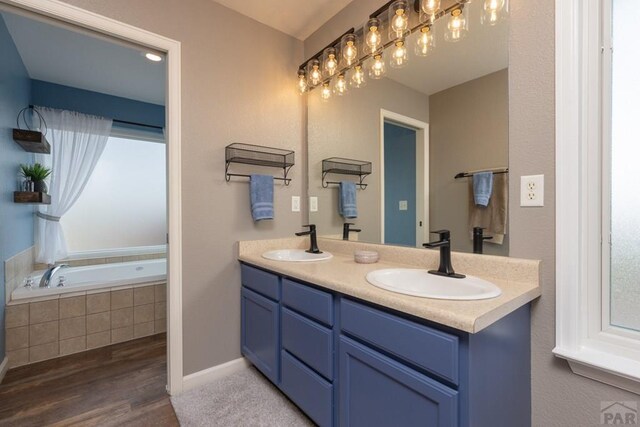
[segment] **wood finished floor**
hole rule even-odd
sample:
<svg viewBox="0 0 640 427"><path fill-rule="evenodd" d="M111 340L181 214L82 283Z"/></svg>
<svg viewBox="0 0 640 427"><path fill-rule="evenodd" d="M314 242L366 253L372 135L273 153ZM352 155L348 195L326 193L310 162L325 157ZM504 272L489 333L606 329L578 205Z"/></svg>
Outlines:
<svg viewBox="0 0 640 427"><path fill-rule="evenodd" d="M0 386L0 426L151 426L155 427L179 425L178 421L165 389L166 381L166 335L162 334L110 346L10 370Z"/></svg>

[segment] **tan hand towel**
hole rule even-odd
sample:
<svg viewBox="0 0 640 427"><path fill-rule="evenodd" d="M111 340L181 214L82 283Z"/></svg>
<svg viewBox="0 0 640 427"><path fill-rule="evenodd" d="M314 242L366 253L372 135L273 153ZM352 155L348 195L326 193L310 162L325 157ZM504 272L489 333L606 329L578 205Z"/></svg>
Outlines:
<svg viewBox="0 0 640 427"><path fill-rule="evenodd" d="M474 201L473 188L473 181L469 178L469 223L468 223L470 238L473 239L473 227L481 227L485 228L484 236L493 236L493 239L486 240L485 243L503 244L504 237L507 233L508 203L508 173L494 174L493 179L493 190L487 207L477 206Z"/></svg>

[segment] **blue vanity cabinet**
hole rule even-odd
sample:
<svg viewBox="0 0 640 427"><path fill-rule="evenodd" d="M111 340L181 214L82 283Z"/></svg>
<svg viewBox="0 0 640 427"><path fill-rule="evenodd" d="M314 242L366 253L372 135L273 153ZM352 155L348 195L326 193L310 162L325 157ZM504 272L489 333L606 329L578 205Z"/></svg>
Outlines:
<svg viewBox="0 0 640 427"><path fill-rule="evenodd" d="M241 271L242 277L241 304L241 353L273 383L278 384L280 375L280 309L279 305L280 285L280 278L276 275L243 264Z"/></svg>

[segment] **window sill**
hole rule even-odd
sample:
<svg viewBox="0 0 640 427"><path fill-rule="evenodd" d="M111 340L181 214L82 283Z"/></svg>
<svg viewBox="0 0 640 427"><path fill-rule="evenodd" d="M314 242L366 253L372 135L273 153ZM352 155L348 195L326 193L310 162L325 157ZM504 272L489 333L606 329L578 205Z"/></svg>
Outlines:
<svg viewBox="0 0 640 427"><path fill-rule="evenodd" d="M583 346L578 350L570 350L559 346L553 349L553 353L558 357L567 360L572 371L576 374L614 386L640 395L640 361L626 357L615 355L610 352L587 346Z"/></svg>

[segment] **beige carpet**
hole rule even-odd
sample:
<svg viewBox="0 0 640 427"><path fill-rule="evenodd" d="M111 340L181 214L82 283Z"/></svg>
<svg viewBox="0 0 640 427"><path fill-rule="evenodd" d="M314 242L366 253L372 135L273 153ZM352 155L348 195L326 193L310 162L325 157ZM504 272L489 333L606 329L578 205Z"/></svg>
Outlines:
<svg viewBox="0 0 640 427"><path fill-rule="evenodd" d="M265 427L314 426L311 421L271 383L252 367L233 374L221 380L170 398L181 425L186 427L215 426L256 426Z"/></svg>

